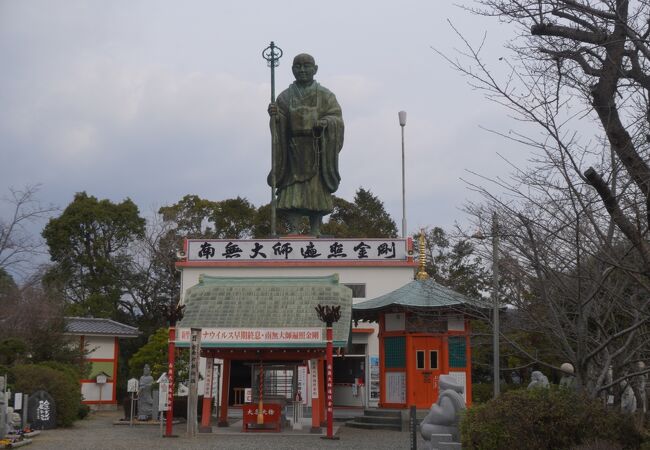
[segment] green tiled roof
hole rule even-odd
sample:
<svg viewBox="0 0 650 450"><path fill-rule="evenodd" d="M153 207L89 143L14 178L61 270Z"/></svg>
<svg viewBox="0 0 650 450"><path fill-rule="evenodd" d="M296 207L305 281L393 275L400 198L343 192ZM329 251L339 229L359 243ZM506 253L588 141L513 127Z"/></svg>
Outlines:
<svg viewBox="0 0 650 450"><path fill-rule="evenodd" d="M324 277L211 277L202 275L198 284L187 289L185 295L185 310L183 319L176 325L180 328L313 328L324 328L324 324L319 320L315 308L319 304L341 306L341 319L333 326L335 346L346 346L349 337L352 308L352 293L350 289L338 283L338 274Z"/></svg>
<svg viewBox="0 0 650 450"><path fill-rule="evenodd" d="M376 298L357 303L353 307L354 310L359 312L377 310L396 305L408 307L431 308L447 307L471 304L475 302L464 295L443 286L430 279L424 280L415 280L391 292Z"/></svg>

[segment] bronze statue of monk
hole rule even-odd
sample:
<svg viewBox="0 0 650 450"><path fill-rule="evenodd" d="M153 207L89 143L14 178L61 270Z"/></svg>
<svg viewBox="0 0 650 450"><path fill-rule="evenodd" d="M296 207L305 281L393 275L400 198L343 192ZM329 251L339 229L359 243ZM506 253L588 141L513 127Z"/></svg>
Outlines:
<svg viewBox="0 0 650 450"><path fill-rule="evenodd" d="M313 57L307 54L299 54L294 58L292 69L296 81L279 95L276 102L269 105L268 111L271 118L271 128L276 118L277 149L272 170L268 177L269 186L273 186L272 176L275 172L275 183L277 190L277 209L288 214L292 234L297 233L300 220L303 216L308 216L310 221L310 231L312 235L319 236L323 216L332 212L333 208L332 193L336 191L340 182L338 166L338 154L343 146L344 126L341 109L334 94L313 80L318 68Z"/></svg>

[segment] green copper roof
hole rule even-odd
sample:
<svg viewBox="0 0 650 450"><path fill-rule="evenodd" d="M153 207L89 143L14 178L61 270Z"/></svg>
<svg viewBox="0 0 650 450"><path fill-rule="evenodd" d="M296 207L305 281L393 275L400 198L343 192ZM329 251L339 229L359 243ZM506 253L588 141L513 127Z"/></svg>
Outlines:
<svg viewBox="0 0 650 450"><path fill-rule="evenodd" d="M315 308L319 304L341 306L341 318L334 326L334 345L345 346L348 341L351 323L352 303L352 293L350 289L338 283L338 274L325 277L213 277L201 275L199 284L186 289L184 318L176 325L180 328L303 328L324 328L324 324L319 320Z"/></svg>
<svg viewBox="0 0 650 450"><path fill-rule="evenodd" d="M415 280L391 292L376 298L358 303L353 306L355 313L366 311L377 310L396 305L398 306L428 308L436 308L454 306L474 303L471 299L461 294L443 286L430 279L424 280Z"/></svg>

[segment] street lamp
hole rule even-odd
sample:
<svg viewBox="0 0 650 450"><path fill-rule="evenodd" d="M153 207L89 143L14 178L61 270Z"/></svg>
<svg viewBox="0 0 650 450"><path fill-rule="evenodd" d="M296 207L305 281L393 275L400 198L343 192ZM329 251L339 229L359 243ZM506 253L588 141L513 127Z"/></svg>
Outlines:
<svg viewBox="0 0 650 450"><path fill-rule="evenodd" d="M405 162L404 139L404 130L406 123L406 119L407 113L404 111L400 111L398 114L399 119L399 123L401 127L401 132L402 166L402 230L402 237L406 239L406 221L405 198Z"/></svg>

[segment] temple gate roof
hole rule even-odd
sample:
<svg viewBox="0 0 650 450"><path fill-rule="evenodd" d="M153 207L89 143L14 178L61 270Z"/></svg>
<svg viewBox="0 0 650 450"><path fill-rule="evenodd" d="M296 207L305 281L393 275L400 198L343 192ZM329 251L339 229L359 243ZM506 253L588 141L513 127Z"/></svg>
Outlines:
<svg viewBox="0 0 650 450"><path fill-rule="evenodd" d="M318 277L216 277L201 275L198 284L187 289L185 295L185 311L183 319L177 324L177 328L228 329L275 329L324 328L324 324L319 320L315 308L319 304L341 306L341 319L333 325L334 346L345 346L348 342L351 324L352 306L352 292L348 287L340 285L337 273L330 276ZM253 343L236 345L236 347L252 347L261 345ZM220 347L235 346L227 343L213 345ZM313 345L325 346L325 340Z"/></svg>

